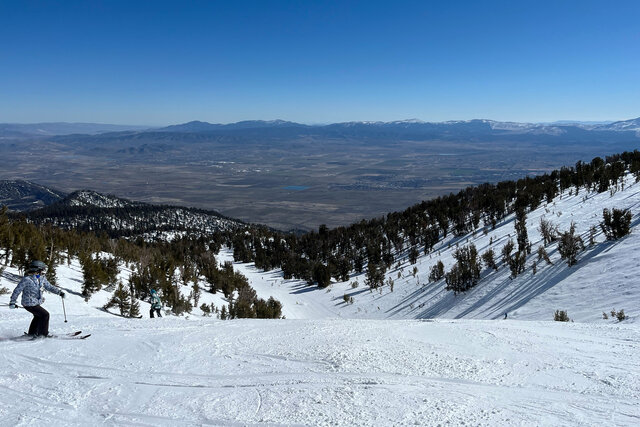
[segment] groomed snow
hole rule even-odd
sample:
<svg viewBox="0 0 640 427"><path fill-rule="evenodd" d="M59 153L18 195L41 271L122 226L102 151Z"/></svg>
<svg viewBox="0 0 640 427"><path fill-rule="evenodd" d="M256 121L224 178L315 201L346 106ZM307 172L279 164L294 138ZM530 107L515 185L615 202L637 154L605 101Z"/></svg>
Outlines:
<svg viewBox="0 0 640 427"><path fill-rule="evenodd" d="M251 320L220 321L209 318L172 318L133 320L95 316L70 315L69 324L63 324L59 313L53 314L53 329L62 332L80 328L93 334L88 340L41 340L33 342L6 340L27 323L26 313L1 313L0 415L1 425L78 425L82 426L105 425L169 426L192 425L588 425L637 425L640 415L639 331L635 325L599 325L574 323L507 321Z"/></svg>

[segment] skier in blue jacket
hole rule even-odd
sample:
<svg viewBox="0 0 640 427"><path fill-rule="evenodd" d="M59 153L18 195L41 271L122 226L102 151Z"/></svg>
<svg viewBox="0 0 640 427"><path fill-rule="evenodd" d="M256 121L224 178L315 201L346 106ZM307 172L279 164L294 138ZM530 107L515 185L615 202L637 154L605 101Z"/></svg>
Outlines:
<svg viewBox="0 0 640 427"><path fill-rule="evenodd" d="M154 318L154 312L156 313L158 317L162 317L161 314L160 309L162 308L162 304L160 299L157 293L153 288L150 292L151 296L150 301L151 305L150 310L150 318Z"/></svg>
<svg viewBox="0 0 640 427"><path fill-rule="evenodd" d="M45 300L43 294L44 290L57 294L64 298L65 294L63 291L51 285L43 275L47 267L43 262L35 260L30 263L25 276L17 285L11 296L10 303L10 308L15 309L18 295L22 293L21 303L23 308L30 312L34 316L31 323L27 334L35 337L40 336L45 337L49 335L49 312L41 307Z"/></svg>

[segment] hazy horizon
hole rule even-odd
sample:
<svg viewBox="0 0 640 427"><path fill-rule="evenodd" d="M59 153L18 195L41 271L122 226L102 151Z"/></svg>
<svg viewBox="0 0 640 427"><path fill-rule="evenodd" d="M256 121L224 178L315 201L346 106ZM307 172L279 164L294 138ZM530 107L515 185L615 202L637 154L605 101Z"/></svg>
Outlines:
<svg viewBox="0 0 640 427"><path fill-rule="evenodd" d="M496 119L483 117L478 117L465 119L433 120L414 118L409 118L393 120L344 120L333 122L303 122L281 118L269 119L256 118L225 122L217 122L212 120L200 119L189 120L182 122L170 122L157 124L109 122L83 121L44 121L22 122L12 122L0 120L0 124L19 125L58 124L85 124L108 125L157 128L183 124L191 122L204 122L212 124L220 124L224 125L237 123L245 121L260 121L265 122L282 121L296 123L311 126L321 126L340 123L361 122L368 122L372 123L377 122L385 123L418 120L425 123L439 123L460 121L483 120L488 120L498 122L531 123L534 124L555 124L572 123L599 124L612 123L621 121L632 120L640 117L640 115L631 117L601 120L561 119L540 122L528 120L521 121Z"/></svg>

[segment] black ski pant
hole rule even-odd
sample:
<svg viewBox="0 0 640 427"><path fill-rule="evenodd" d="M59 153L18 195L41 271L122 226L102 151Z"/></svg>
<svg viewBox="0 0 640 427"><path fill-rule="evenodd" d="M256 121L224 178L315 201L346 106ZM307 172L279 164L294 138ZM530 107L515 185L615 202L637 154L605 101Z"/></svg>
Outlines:
<svg viewBox="0 0 640 427"><path fill-rule="evenodd" d="M49 332L49 320L50 316L49 312L40 306L31 306L29 307L25 306L24 308L28 311L34 316L30 325L28 332L29 335L36 336L47 336Z"/></svg>
<svg viewBox="0 0 640 427"><path fill-rule="evenodd" d="M150 318L154 318L154 312L156 313L158 317L162 317L161 314L160 310L159 308L153 309L155 308L151 308L150 311Z"/></svg>

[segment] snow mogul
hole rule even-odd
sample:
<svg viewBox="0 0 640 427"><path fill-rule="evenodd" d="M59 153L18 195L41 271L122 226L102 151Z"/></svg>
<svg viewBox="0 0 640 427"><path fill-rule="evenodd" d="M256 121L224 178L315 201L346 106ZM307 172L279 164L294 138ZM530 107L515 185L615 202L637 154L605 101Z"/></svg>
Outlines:
<svg viewBox="0 0 640 427"><path fill-rule="evenodd" d="M23 308L31 313L33 317L28 331L28 335L34 337L45 337L49 336L49 312L40 306L46 301L42 293L45 289L64 298L66 294L61 290L51 285L44 276L47 266L41 261L35 260L30 263L26 271L26 274L16 287L11 296L9 308L13 309L17 308L16 302L19 294L22 293L21 303Z"/></svg>

